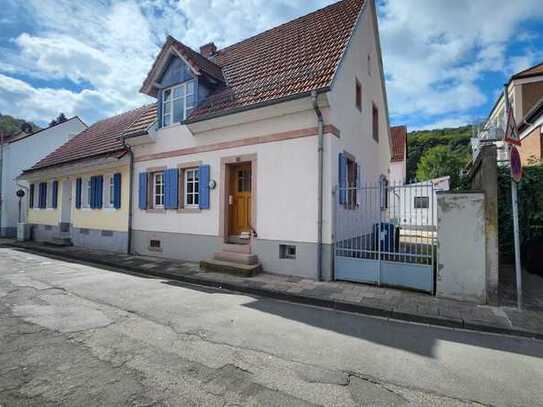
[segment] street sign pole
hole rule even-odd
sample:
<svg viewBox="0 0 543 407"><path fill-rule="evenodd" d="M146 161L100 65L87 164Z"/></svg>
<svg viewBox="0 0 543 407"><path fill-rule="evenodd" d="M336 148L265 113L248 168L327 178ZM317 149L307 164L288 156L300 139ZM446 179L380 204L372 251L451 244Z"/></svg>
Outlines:
<svg viewBox="0 0 543 407"><path fill-rule="evenodd" d="M522 309L523 302L522 285L522 271L520 253L519 216L518 218L518 191L517 187L522 175L522 168L518 151L516 147L511 142L508 149L511 169L511 191L512 201L513 223L514 242L515 262L516 285L517 293L517 305L518 309ZM508 94L508 86L505 85L504 95L507 121L507 126L505 134L507 140L515 137L511 137L516 131L516 126L514 123L513 115L510 109ZM514 126L510 134L510 126ZM510 141L519 141L515 139Z"/></svg>
<svg viewBox="0 0 543 407"><path fill-rule="evenodd" d="M522 309L523 300L522 289L522 273L520 253L519 225L518 212L518 204L517 183L511 178L512 204L513 216L514 238L515 262L516 277L517 297L517 305L518 309Z"/></svg>

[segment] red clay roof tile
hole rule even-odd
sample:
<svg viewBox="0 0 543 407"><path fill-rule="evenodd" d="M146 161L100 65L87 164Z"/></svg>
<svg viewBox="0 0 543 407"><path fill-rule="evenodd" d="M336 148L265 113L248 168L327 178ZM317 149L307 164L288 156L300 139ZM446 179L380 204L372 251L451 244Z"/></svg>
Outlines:
<svg viewBox="0 0 543 407"><path fill-rule="evenodd" d="M99 121L77 135L48 155L25 172L29 172L75 161L86 158L97 157L118 153L122 153L125 149L121 137L126 130L144 113L148 110L149 106L144 106L100 121Z"/></svg>
<svg viewBox="0 0 543 407"><path fill-rule="evenodd" d="M199 121L216 115L230 113L241 109L250 108L261 103L274 102L290 97L329 87L345 50L365 0L344 0L276 27L250 38L220 50L209 60L170 37L160 53L173 44L195 65L216 77L219 68L226 84L218 88L200 105L191 114L187 122ZM156 68L157 58L142 89L148 85ZM211 65L205 65L207 60Z"/></svg>

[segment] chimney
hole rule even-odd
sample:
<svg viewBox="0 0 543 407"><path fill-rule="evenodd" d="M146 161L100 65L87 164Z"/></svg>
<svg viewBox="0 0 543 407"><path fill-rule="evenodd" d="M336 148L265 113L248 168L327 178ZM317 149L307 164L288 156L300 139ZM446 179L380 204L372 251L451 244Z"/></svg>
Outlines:
<svg viewBox="0 0 543 407"><path fill-rule="evenodd" d="M216 53L217 49L216 44L215 46L214 42L210 42L210 43L204 45L200 47L200 54L207 58L209 58L213 56Z"/></svg>

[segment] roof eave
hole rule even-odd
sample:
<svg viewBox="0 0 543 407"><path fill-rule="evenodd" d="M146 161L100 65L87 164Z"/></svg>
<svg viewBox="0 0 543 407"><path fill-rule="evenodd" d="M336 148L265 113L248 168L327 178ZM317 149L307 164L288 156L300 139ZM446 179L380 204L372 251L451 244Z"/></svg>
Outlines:
<svg viewBox="0 0 543 407"><path fill-rule="evenodd" d="M214 113L207 114L197 118L191 119L190 118L183 121L182 124L187 125L205 121L251 110L259 108L277 104L294 100L299 99L310 96L312 92L316 91L318 93L324 93L330 91L330 86L320 88L276 99L269 100L245 106L234 108L227 110Z"/></svg>
<svg viewBox="0 0 543 407"><path fill-rule="evenodd" d="M40 167L27 169L22 171L22 175L32 174L37 172L51 169L56 167L60 167L73 164L77 162L82 161L93 159L96 159L107 156L117 153L124 152L127 150L125 147L121 147L120 149L114 150L108 152L91 155L80 158L73 159L61 162Z"/></svg>

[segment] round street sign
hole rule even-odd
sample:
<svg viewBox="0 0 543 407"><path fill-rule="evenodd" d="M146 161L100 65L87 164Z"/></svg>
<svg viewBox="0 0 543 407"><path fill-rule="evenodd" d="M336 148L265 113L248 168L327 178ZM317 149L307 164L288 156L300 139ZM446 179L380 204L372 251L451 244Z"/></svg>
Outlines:
<svg viewBox="0 0 543 407"><path fill-rule="evenodd" d="M520 155L516 146L511 146L510 155L510 159L511 175L514 181L518 183L521 181L522 175L522 167Z"/></svg>

